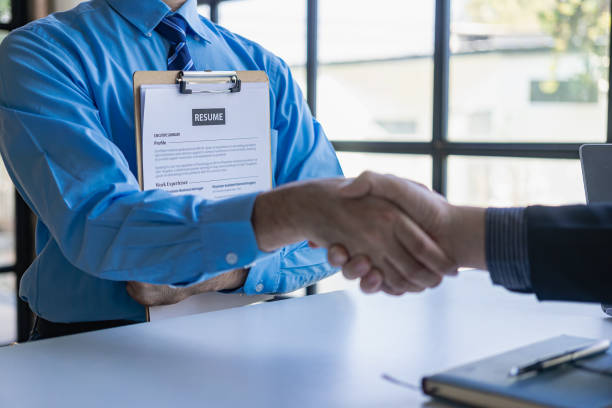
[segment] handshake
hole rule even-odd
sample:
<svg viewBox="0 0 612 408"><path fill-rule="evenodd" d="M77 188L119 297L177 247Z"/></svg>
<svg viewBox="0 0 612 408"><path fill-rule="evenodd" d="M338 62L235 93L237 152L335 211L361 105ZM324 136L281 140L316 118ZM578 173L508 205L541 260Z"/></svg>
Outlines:
<svg viewBox="0 0 612 408"><path fill-rule="evenodd" d="M382 291L394 295L401 295L407 292L419 292L439 285L444 277L456 275L459 266L486 269L485 252L485 209L480 208L452 206L442 197L417 183L394 176L366 172L355 179L330 179L295 182L259 195L255 202L251 220L259 249L266 251L272 251L295 242L308 241L312 247L324 247L328 249L328 260L333 266L342 267L344 276L349 279L360 279L361 289L367 293ZM194 286L183 288L130 281L127 286L128 293L140 303L148 306L175 303L197 293L241 287L249 272L244 269L237 269Z"/></svg>
<svg viewBox="0 0 612 408"><path fill-rule="evenodd" d="M437 286L445 276L456 276L458 266L486 269L485 250L485 209L481 208L451 206L444 198L420 184L393 176L366 172L354 180L334 179L294 183L261 195L256 202L252 221L261 250L273 250L289 242L308 240L312 247L328 247L328 260L332 265L342 267L344 276L349 279L359 279L363 292L372 293L380 290L393 295L400 295L409 292L418 292Z"/></svg>

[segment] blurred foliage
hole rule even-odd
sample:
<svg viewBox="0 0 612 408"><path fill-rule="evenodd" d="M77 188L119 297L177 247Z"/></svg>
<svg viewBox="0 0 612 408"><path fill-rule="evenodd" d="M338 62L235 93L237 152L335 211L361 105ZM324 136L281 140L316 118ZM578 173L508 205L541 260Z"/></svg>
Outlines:
<svg viewBox="0 0 612 408"><path fill-rule="evenodd" d="M527 33L547 33L553 38L556 58L551 67L551 73L555 76L558 56L562 53L569 52L582 54L584 63L584 74L576 76L575 80L593 83L607 80L608 63L608 48L610 28L610 0L469 0L465 8L474 22L512 27L512 32Z"/></svg>
<svg viewBox="0 0 612 408"><path fill-rule="evenodd" d="M10 21L11 17L11 0L0 0L0 23L7 23Z"/></svg>

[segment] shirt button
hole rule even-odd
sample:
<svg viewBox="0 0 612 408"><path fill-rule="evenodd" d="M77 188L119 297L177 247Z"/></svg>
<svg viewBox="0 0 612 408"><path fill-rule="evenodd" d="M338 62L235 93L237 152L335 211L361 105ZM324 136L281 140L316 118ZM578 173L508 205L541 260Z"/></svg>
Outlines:
<svg viewBox="0 0 612 408"><path fill-rule="evenodd" d="M231 252L229 253L227 253L225 258L226 262L230 265L232 265L236 264L238 260L238 256L235 253Z"/></svg>
<svg viewBox="0 0 612 408"><path fill-rule="evenodd" d="M150 33L146 33L147 38L148 37L152 37L152 33L148 32Z"/></svg>
<svg viewBox="0 0 612 408"><path fill-rule="evenodd" d="M260 284L257 284L255 288L256 292L260 292L263 291L264 287L262 283L258 283Z"/></svg>

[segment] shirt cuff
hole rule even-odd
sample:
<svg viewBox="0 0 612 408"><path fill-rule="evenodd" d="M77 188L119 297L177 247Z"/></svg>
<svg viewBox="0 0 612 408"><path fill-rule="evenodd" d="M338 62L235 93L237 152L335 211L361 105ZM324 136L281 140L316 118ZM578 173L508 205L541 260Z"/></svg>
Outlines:
<svg viewBox="0 0 612 408"><path fill-rule="evenodd" d="M493 283L501 285L510 290L523 291L531 291L531 284L529 266L527 238L527 229L524 208L488 208L486 214L486 254L487 266Z"/></svg>
<svg viewBox="0 0 612 408"><path fill-rule="evenodd" d="M251 266L247 277L242 288L241 288L236 292L252 295L277 293L280 280L280 276L281 252L274 253L275 254L257 262Z"/></svg>
<svg viewBox="0 0 612 408"><path fill-rule="evenodd" d="M251 222L253 206L258 193L251 193L203 206L200 215L202 228L203 260L203 270L216 272L248 267L255 262L261 262L267 258L277 256L278 252L266 252L259 249Z"/></svg>

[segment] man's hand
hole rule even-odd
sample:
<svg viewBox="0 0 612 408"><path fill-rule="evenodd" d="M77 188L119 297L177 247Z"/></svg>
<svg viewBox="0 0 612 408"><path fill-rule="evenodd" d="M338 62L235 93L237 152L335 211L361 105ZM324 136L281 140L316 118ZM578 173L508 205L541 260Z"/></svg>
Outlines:
<svg viewBox="0 0 612 408"><path fill-rule="evenodd" d="M385 176L370 172L366 172L342 188L341 194L346 197L356 198L374 196L386 199L394 203L435 241L445 253L459 265L485 269L486 265L484 250L484 209L468 207L458 207L449 205L445 199L436 193L432 192L422 185L390 175ZM361 287L367 292L376 291L383 278L378 270L371 270L364 273L366 267L361 260L361 267L358 271L355 266L358 262L349 258L349 252L340 245L330 247L328 255L330 263L340 266L344 265L343 272L347 278L362 278ZM410 237L413 231L400 224L398 234L405 237L405 240L415 239Z"/></svg>
<svg viewBox="0 0 612 408"><path fill-rule="evenodd" d="M407 292L418 292L438 285L444 275L456 273L455 265L426 233L394 204L387 200L363 194L358 198L339 193L346 181L342 179L294 183L260 195L255 202L252 221L259 246L262 250L273 250L287 243L302 240L309 240L326 247L341 243L351 256L364 255L368 257L356 257L353 261L357 270L366 262L367 270L372 265L384 276L383 289L389 293L398 295Z"/></svg>
<svg viewBox="0 0 612 408"><path fill-rule="evenodd" d="M155 306L175 304L193 295L206 292L235 289L243 285L248 273L246 269L236 269L196 285L178 288L165 285L158 285L133 281L127 282L126 289L129 295L139 303L145 306Z"/></svg>

